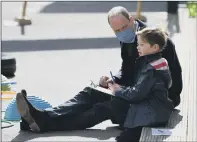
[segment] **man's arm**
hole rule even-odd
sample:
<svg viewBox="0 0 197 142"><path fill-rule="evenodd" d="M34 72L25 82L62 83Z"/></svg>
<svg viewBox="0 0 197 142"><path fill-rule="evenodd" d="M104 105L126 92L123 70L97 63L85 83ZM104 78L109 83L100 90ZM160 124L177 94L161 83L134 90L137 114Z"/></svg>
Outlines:
<svg viewBox="0 0 197 142"><path fill-rule="evenodd" d="M165 50L163 52L163 57L167 59L171 73L172 79L172 85L170 89L169 90L169 95L170 99L173 99L171 100L176 101L177 97L179 97L182 91L183 84L182 81L182 71L181 67L176 51L174 43L168 38L167 45L165 48Z"/></svg>
<svg viewBox="0 0 197 142"><path fill-rule="evenodd" d="M125 44L121 42L120 41L121 51L121 55L122 61L121 68L117 74L115 74L114 79L115 77L115 82L118 84L123 85L127 84L126 78L127 79L128 79L128 75L131 76L129 75L133 74L134 70L135 61L137 57L139 57L137 50L137 45L136 41L135 43L129 44Z"/></svg>
<svg viewBox="0 0 197 142"><path fill-rule="evenodd" d="M120 70L113 76L116 83L122 85L123 83L122 73L123 74L122 72L124 64L124 58L122 57L126 56L124 54L123 44L124 43L120 42L121 52L121 57L122 61Z"/></svg>
<svg viewBox="0 0 197 142"><path fill-rule="evenodd" d="M152 75L154 75L153 70L150 70L148 71L143 75L139 78L135 86L131 87L123 88L119 90L115 93L115 97L116 96L126 100L130 102L134 102L142 100L146 98L153 87L155 85L156 81L156 77L154 76Z"/></svg>
<svg viewBox="0 0 197 142"><path fill-rule="evenodd" d="M123 84L122 71L122 66L121 64L121 69L117 72L119 73L117 73L113 76L114 78L115 83L122 85Z"/></svg>

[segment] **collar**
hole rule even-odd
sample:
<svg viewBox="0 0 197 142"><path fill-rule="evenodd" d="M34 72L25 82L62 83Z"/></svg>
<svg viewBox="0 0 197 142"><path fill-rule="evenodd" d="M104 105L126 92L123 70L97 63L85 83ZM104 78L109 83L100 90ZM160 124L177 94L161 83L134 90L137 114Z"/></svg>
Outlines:
<svg viewBox="0 0 197 142"><path fill-rule="evenodd" d="M142 30L143 28L147 27L146 23L145 23L138 19L134 20L138 23L138 30Z"/></svg>
<svg viewBox="0 0 197 142"><path fill-rule="evenodd" d="M138 21L135 21L136 25L136 32L140 30L140 27Z"/></svg>
<svg viewBox="0 0 197 142"><path fill-rule="evenodd" d="M157 52L159 53L150 54L145 56L138 57L137 60L141 60L147 63L149 63L153 61L161 58L162 56L161 57L161 52Z"/></svg>

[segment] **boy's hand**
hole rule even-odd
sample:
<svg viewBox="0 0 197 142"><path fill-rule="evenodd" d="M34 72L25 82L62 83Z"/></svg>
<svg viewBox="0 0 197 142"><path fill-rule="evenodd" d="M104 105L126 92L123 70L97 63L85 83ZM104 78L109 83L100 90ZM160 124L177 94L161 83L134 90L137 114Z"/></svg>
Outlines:
<svg viewBox="0 0 197 142"><path fill-rule="evenodd" d="M109 83L108 86L110 90L111 90L114 95L115 93L115 92L121 89L120 85L119 85L115 83Z"/></svg>
<svg viewBox="0 0 197 142"><path fill-rule="evenodd" d="M113 84L114 83L112 79L110 77L107 81L108 86L109 88L109 84Z"/></svg>

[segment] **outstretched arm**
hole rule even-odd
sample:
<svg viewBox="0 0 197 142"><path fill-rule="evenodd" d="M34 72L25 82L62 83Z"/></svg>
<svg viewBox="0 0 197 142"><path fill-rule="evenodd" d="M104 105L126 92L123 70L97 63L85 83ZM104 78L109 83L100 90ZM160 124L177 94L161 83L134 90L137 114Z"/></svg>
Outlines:
<svg viewBox="0 0 197 142"><path fill-rule="evenodd" d="M115 96L119 97L126 100L130 102L134 102L142 100L146 98L153 87L155 85L156 81L156 77L153 76L153 72L154 71L150 70L148 72L140 77L135 86L132 87L122 88L115 92Z"/></svg>

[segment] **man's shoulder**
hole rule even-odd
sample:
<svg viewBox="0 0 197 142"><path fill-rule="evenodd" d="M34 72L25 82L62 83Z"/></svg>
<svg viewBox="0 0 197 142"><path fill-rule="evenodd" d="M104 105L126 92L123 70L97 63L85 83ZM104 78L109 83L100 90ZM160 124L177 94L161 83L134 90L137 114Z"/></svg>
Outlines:
<svg viewBox="0 0 197 142"><path fill-rule="evenodd" d="M147 27L147 24L142 21L138 19L134 20L137 22L138 22L139 26L139 30L143 30L142 29Z"/></svg>
<svg viewBox="0 0 197 142"><path fill-rule="evenodd" d="M169 38L167 33L166 32L167 36L167 41L165 47L164 45L164 49L163 52L167 51L165 50L172 52L172 51L175 52L175 46L174 42L170 39L170 36Z"/></svg>

